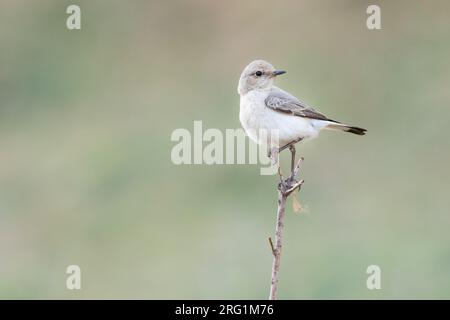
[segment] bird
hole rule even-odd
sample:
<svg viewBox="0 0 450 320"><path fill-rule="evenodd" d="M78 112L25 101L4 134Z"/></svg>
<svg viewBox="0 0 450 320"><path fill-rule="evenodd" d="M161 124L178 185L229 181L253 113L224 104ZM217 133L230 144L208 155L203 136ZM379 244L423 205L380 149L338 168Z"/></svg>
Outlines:
<svg viewBox="0 0 450 320"><path fill-rule="evenodd" d="M356 126L350 126L329 118L314 108L300 100L290 93L275 86L274 82L276 77L287 72L275 69L273 65L263 60L255 60L246 66L241 74L238 85L238 93L240 97L240 106L239 119L242 126L250 139L260 145L264 144L269 146L269 156L274 150L278 153L289 147L292 155L291 170L294 166L295 156L295 143L316 138L321 130L326 129L348 132L358 135L364 135L367 130ZM261 135L263 129L266 133L276 129L279 139L271 139L270 134Z"/></svg>

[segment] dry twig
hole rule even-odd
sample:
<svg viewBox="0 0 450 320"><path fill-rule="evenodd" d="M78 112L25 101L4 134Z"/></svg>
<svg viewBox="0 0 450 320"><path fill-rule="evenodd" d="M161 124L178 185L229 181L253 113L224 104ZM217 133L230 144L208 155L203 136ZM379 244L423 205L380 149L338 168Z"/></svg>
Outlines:
<svg viewBox="0 0 450 320"><path fill-rule="evenodd" d="M281 255L283 239L285 213L286 201L289 195L296 190L300 190L304 180L296 181L296 178L299 172L301 164L304 158L300 158L296 166L294 166L295 160L295 149L294 145L289 146L292 155L291 164L291 175L286 179L284 179L279 168L278 172L280 179L278 186L278 203L277 218L275 236L275 247L270 236L269 240L274 258L273 258L270 293L269 299L274 301L277 297L277 295L279 276Z"/></svg>

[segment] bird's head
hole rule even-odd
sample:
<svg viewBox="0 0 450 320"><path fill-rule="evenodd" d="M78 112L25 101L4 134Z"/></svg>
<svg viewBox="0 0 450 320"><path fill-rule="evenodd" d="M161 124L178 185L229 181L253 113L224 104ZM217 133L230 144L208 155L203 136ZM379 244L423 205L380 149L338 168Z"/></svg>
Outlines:
<svg viewBox="0 0 450 320"><path fill-rule="evenodd" d="M263 60L256 60L247 65L243 71L240 77L238 88L238 93L241 95L245 94L250 91L260 89L268 89L272 87L275 77L282 74L286 73L285 71L277 70L269 63Z"/></svg>

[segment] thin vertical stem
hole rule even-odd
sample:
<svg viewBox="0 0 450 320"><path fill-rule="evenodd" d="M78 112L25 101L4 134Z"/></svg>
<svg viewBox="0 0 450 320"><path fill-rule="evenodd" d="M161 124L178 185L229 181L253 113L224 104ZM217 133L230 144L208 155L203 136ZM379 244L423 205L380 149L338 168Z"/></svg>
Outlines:
<svg viewBox="0 0 450 320"><path fill-rule="evenodd" d="M299 190L304 182L304 180L296 181L296 176L298 175L303 158L300 158L296 166L292 166L295 160L295 148L290 148L292 157L291 174L286 180L282 177L280 169L279 170L280 181L278 185L278 205L276 226L275 235L275 247L270 237L269 240L273 255L273 259L270 291L269 300L276 300L277 296L279 277L280 265L284 231L286 202L290 194L297 190Z"/></svg>
<svg viewBox="0 0 450 320"><path fill-rule="evenodd" d="M275 246L273 262L272 268L271 283L270 291L269 300L273 300L277 299L277 293L279 278L279 274L281 257L283 238L284 225L285 213L285 209L287 196L284 192L280 187L278 197L278 205L277 218L275 240Z"/></svg>

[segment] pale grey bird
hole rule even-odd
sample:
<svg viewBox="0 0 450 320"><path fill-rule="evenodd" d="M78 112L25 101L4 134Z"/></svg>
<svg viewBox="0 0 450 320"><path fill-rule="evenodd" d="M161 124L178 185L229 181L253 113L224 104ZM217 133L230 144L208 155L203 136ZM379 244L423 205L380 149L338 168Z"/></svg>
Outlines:
<svg viewBox="0 0 450 320"><path fill-rule="evenodd" d="M270 144L273 148L273 141L262 140L259 130L278 130L278 142L276 146L279 152L289 147L294 161L295 156L294 144L300 141L317 137L322 129L340 130L363 136L367 130L357 127L349 126L330 119L310 106L304 103L289 93L275 86L274 81L276 76L286 73L285 71L276 70L271 64L263 60L255 60L244 69L240 77L238 88L238 92L240 96L240 122L250 138L259 144Z"/></svg>

